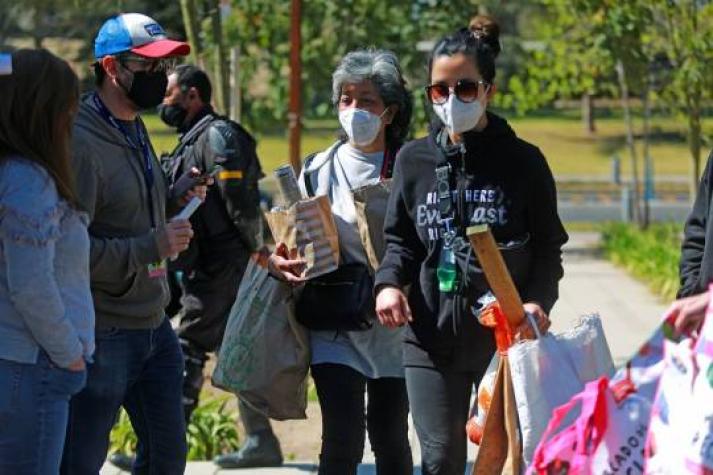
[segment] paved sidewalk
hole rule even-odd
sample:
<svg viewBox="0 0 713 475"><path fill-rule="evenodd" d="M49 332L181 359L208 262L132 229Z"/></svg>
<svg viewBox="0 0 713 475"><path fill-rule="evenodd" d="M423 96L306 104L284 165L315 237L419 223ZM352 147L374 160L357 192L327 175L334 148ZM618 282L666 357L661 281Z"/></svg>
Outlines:
<svg viewBox="0 0 713 475"><path fill-rule="evenodd" d="M566 245L564 258L565 276L560 285L560 298L552 310L553 330L560 331L569 328L579 315L597 312L601 315L609 345L616 363L621 363L638 348L653 330L667 305L656 298L641 284L630 277L622 270L603 260L596 249L599 241L598 233L571 233L570 242ZM287 463L283 468L271 469L220 470L210 462L188 463L187 475L229 474L252 475L316 475L316 467L313 461ZM367 441L363 462L358 475L375 475L374 459ZM420 461L420 449L412 428L410 435L415 461ZM113 475L122 473L116 469L105 466L101 475ZM469 460L473 461L475 453L474 446L469 443ZM414 474L421 474L418 466Z"/></svg>
<svg viewBox="0 0 713 475"><path fill-rule="evenodd" d="M597 249L599 242L599 233L572 233L570 240L565 247L564 260L565 273L560 285L560 296L551 313L554 332L569 328L579 315L591 313L600 313L605 331L615 364L622 363L637 350L639 346L653 332L668 304L659 300L644 285L630 277L626 272L603 259Z"/></svg>

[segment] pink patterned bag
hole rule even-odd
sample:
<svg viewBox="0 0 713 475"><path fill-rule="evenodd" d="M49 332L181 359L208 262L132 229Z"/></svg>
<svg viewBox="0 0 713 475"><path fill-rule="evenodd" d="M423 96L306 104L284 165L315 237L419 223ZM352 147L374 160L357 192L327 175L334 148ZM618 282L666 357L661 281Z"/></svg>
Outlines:
<svg viewBox="0 0 713 475"><path fill-rule="evenodd" d="M679 341L665 340L665 350L664 367L657 396L653 407L651 424L647 444L647 455L646 474L690 474L713 475L713 387L713 305L709 303L704 324L698 336L686 336Z"/></svg>
<svg viewBox="0 0 713 475"><path fill-rule="evenodd" d="M535 452L533 463L528 470L528 474L571 474L584 475L608 473L643 473L644 461L643 451L647 430L651 404L634 392L629 392L618 402L608 380L604 377L586 385L584 391L577 395L569 402L555 409L551 420ZM570 426L559 427L575 407L579 407L579 416Z"/></svg>

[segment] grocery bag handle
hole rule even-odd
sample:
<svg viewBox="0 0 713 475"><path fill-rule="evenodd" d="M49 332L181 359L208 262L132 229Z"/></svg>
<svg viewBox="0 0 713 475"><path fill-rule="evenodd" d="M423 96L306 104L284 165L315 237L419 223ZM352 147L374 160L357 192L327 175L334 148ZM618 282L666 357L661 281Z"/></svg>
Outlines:
<svg viewBox="0 0 713 475"><path fill-rule="evenodd" d="M538 327L538 326L532 314L528 312L525 312L526 318L527 318L530 325L533 329L538 340L542 338L542 334Z"/></svg>
<svg viewBox="0 0 713 475"><path fill-rule="evenodd" d="M595 451L601 442L608 423L606 407L606 392L609 383L607 377L603 377L598 380L588 383L583 391L575 396L568 402L554 409L549 423L542 436L534 455L533 466L539 473L546 473L547 467L553 460L553 456L561 452L572 444L571 432L575 430L576 447L569 473L579 473L586 462L587 456ZM576 424L558 433L554 436L548 450L543 445L559 427L567 415L580 401L582 405L581 412Z"/></svg>

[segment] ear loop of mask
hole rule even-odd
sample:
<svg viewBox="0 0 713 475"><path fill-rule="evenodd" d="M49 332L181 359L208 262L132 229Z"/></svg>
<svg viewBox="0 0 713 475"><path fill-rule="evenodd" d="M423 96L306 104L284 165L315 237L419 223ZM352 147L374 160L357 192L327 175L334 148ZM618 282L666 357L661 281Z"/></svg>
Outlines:
<svg viewBox="0 0 713 475"><path fill-rule="evenodd" d="M131 73L131 83L128 88L122 82L119 77L118 70L117 73L117 82L123 91L128 95L129 95L134 78L134 72L124 65L119 59L115 57L115 61L118 66L122 68L122 69Z"/></svg>

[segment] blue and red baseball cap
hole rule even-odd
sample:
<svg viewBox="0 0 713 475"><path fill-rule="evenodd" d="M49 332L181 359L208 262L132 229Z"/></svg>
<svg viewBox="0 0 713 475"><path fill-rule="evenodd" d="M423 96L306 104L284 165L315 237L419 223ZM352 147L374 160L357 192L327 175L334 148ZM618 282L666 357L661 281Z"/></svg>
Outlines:
<svg viewBox="0 0 713 475"><path fill-rule="evenodd" d="M149 58L163 58L175 56L184 56L190 53L190 47L188 43L168 39L162 27L153 19L145 15L137 13L126 13L109 18L101 27L95 39L94 46L94 56L98 60L105 56L126 52L130 52Z"/></svg>

